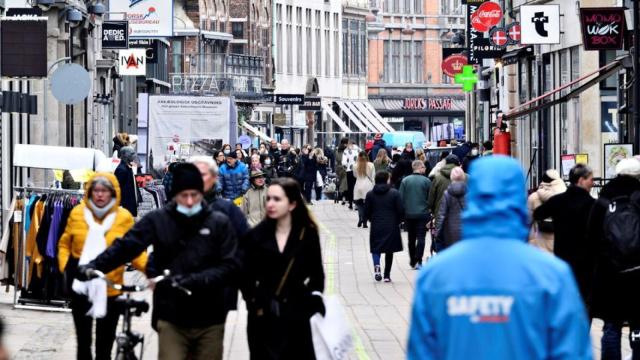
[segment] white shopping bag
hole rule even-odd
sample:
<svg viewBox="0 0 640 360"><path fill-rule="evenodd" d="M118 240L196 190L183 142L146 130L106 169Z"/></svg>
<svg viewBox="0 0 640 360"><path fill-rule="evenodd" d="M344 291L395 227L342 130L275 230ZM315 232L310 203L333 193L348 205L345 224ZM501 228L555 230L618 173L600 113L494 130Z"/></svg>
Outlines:
<svg viewBox="0 0 640 360"><path fill-rule="evenodd" d="M354 344L352 334L352 330L345 313L343 307L336 296L328 296L323 298L326 311L324 318L321 314L314 314L310 319L313 343L316 357L317 360L338 360L347 359L349 353L352 349Z"/></svg>
<svg viewBox="0 0 640 360"><path fill-rule="evenodd" d="M322 187L324 186L324 182L321 174L318 170L316 173L316 187Z"/></svg>

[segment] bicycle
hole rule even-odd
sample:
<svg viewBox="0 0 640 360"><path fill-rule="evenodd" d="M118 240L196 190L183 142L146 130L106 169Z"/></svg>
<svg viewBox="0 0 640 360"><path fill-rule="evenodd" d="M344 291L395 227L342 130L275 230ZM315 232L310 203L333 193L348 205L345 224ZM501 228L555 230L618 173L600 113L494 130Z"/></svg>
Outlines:
<svg viewBox="0 0 640 360"><path fill-rule="evenodd" d="M123 316L123 320L122 331L117 335L115 340L117 349L115 360L134 360L143 359L144 349L144 335L138 332L132 331L131 322L133 317L139 317L143 314L149 311L149 303L145 300L138 300L131 298L131 293L143 291L160 282L166 280L172 280L172 286L184 292L190 297L191 291L181 286L172 278L169 270L164 270L162 275L156 277L151 279L143 285L125 285L114 283L106 278L105 274L98 270L92 270L88 273L90 279L98 278L104 280L108 287L120 291L124 293L124 297L118 297L115 302L118 306L118 310ZM140 343L140 357L135 356L135 348Z"/></svg>

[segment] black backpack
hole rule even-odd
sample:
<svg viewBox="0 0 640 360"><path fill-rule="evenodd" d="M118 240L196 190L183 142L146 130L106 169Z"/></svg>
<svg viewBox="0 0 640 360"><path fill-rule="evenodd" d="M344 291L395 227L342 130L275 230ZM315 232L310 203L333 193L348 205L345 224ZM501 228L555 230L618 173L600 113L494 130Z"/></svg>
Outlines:
<svg viewBox="0 0 640 360"><path fill-rule="evenodd" d="M603 225L603 236L611 263L619 272L626 272L636 270L640 270L640 192L636 191L630 196L621 196L613 198L608 202Z"/></svg>

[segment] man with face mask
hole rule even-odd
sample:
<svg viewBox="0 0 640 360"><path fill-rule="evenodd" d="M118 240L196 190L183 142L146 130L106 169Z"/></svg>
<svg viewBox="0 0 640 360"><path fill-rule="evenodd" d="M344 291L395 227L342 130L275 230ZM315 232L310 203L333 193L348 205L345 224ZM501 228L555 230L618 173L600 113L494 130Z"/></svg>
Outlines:
<svg viewBox="0 0 640 360"><path fill-rule="evenodd" d="M477 143L472 143L470 152L465 156L463 161L462 168L466 174L467 173L468 173L470 166L472 162L480 157L479 150L479 144Z"/></svg>
<svg viewBox="0 0 640 360"><path fill-rule="evenodd" d="M121 191L121 206L129 211L135 219L137 215L138 200L140 196L134 176L133 166L136 154L134 149L130 147L122 147L119 152L119 156L121 161L115 171L115 175L119 183Z"/></svg>
<svg viewBox="0 0 640 360"><path fill-rule="evenodd" d="M192 164L184 163L176 166L173 173L172 200L166 207L150 213L141 219L123 238L116 241L92 262L78 269L78 278L82 280L90 275L90 269L96 269L106 273L131 260L152 245L154 250L147 266L147 277L156 277L165 269L169 270L178 285L189 290L193 293L189 296L169 281L159 282L154 289L152 323L158 334L159 360L180 359L222 359L223 349L224 325L227 312L225 305L225 288L231 281L239 266L236 259L237 237L228 217L206 206L203 200L204 185L200 171Z"/></svg>

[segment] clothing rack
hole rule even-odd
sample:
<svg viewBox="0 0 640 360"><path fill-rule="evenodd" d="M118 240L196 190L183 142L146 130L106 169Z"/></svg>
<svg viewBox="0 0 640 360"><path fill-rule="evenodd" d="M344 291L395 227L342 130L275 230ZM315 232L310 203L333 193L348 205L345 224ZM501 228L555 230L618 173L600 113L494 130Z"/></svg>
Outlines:
<svg viewBox="0 0 640 360"><path fill-rule="evenodd" d="M14 265L15 269L14 275L16 279L20 276L22 287L17 287L18 281L14 282L14 308L18 309L39 310L62 312L70 312L69 301L65 300L46 299L34 299L23 296L22 291L26 288L28 267L26 266L26 244L27 230L23 224L26 220L26 207L20 211L16 211L11 215L12 219L12 223L20 223L20 234L19 249L14 249L21 261L17 261ZM16 186L14 189L16 197L21 194L26 201L28 194L34 193L44 195L44 194L51 195L61 194L66 195L76 195L82 198L84 190L73 190L57 188L48 188L24 186Z"/></svg>

